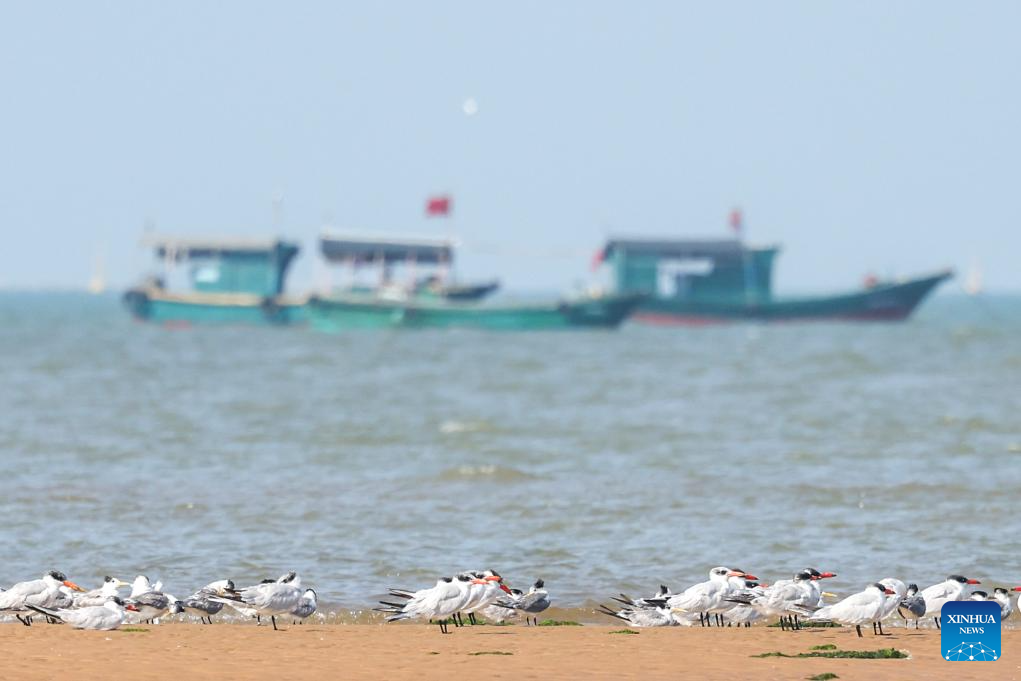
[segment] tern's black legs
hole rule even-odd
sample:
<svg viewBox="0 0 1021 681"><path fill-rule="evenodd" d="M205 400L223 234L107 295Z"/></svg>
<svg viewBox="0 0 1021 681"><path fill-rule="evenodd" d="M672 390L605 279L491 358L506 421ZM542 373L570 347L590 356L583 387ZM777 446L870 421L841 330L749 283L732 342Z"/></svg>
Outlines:
<svg viewBox="0 0 1021 681"><path fill-rule="evenodd" d="M938 631L940 628L941 630L940 618L938 617L933 617L935 623L936 623Z"/></svg>
<svg viewBox="0 0 1021 681"><path fill-rule="evenodd" d="M861 631L861 627L860 625L856 625L856 629L858 637L862 639L863 635Z"/></svg>
<svg viewBox="0 0 1021 681"><path fill-rule="evenodd" d="M273 627L273 628L276 632L278 629L276 625L275 619L275 615L273 616L271 616L271 620Z"/></svg>
<svg viewBox="0 0 1021 681"><path fill-rule="evenodd" d="M469 613L469 620L472 625L476 625L477 621L474 612L470 612L472 613Z"/></svg>
<svg viewBox="0 0 1021 681"><path fill-rule="evenodd" d="M26 616L26 618L21 618L23 617L19 614L15 614L16 618L25 626L31 626L31 618Z"/></svg>

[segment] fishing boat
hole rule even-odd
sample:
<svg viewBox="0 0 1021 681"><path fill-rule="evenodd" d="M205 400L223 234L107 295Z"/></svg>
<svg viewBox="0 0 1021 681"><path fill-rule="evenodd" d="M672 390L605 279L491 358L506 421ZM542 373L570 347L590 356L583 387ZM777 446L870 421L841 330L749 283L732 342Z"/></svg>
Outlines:
<svg viewBox="0 0 1021 681"><path fill-rule="evenodd" d="M633 294L597 296L588 295L552 303L490 304L469 304L411 297L402 300L371 294L349 292L323 296L311 296L308 301L308 317L311 327L325 331L344 331L358 329L401 328L465 328L510 331L532 331L577 328L616 328L633 312L644 296Z"/></svg>
<svg viewBox="0 0 1021 681"><path fill-rule="evenodd" d="M611 238L596 256L596 261L610 266L615 290L620 293L637 293L646 295L634 317L638 321L661 324L698 324L744 320L768 321L824 320L893 321L906 319L928 294L954 274L949 269L907 279L885 280L869 277L861 289L828 295L796 297L775 296L772 289L773 262L780 250L778 246L749 247L740 239L696 239L692 240Z"/></svg>
<svg viewBox="0 0 1021 681"><path fill-rule="evenodd" d="M328 262L348 265L349 285L310 297L307 304L308 321L313 328L326 331L391 328L468 328L492 330L544 330L578 328L616 328L631 314L644 296L634 293L615 295L585 294L572 299L545 303L495 304L479 300L492 291L492 284L452 285L446 283L453 254L453 244L447 240L378 238L325 233L320 240L321 253ZM422 286L417 274L421 267L437 266L440 273L431 275L432 288ZM374 272L378 285L367 286L358 282L358 270L367 267ZM403 267L409 283L402 286L394 275L397 267Z"/></svg>
<svg viewBox="0 0 1021 681"><path fill-rule="evenodd" d="M303 320L305 298L285 296L284 287L287 270L300 248L295 244L277 239L213 239L170 237L149 237L143 243L152 248L162 267L162 272L126 292L122 297L126 307L136 319L170 325L216 324L280 325ZM187 264L187 290L171 290L168 283L178 269Z"/></svg>

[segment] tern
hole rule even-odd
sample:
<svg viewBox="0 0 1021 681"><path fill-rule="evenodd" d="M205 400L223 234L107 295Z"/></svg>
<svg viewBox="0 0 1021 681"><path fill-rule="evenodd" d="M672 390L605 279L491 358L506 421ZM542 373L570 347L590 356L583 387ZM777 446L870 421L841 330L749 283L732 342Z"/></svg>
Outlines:
<svg viewBox="0 0 1021 681"><path fill-rule="evenodd" d="M241 589L235 594L227 594L210 598L226 602L233 602L242 604L253 609L258 616L270 616L274 630L278 630L275 620L276 615L282 616L290 614L299 606L303 596L300 577L294 572L289 572L275 582L263 583Z"/></svg>
<svg viewBox="0 0 1021 681"><path fill-rule="evenodd" d="M105 576L103 585L99 588L84 592L77 595L74 599L73 606L77 608L104 606L111 597L117 596L119 589L130 585L128 583L114 577Z"/></svg>
<svg viewBox="0 0 1021 681"><path fill-rule="evenodd" d="M874 635L878 626L878 635L884 635L882 628L882 620L893 614L898 609L906 594L907 588L904 582L895 578L886 578L878 582L895 593L891 595L887 595L884 604L879 620L874 623Z"/></svg>
<svg viewBox="0 0 1021 681"><path fill-rule="evenodd" d="M900 616L906 620L915 620L917 630L919 619L925 614L926 608L926 604L924 598L919 592L918 585L913 583L908 585L905 596L900 602L897 609Z"/></svg>
<svg viewBox="0 0 1021 681"><path fill-rule="evenodd" d="M302 624L304 620L317 611L317 594L313 589L309 588L304 592L298 605L290 613L292 616L297 618L297 624Z"/></svg>
<svg viewBox="0 0 1021 681"><path fill-rule="evenodd" d="M517 616L517 610L508 609L507 605L512 605L516 603L525 595L523 591L512 587L508 597L486 607L479 611L486 622L490 622L498 624L502 623L508 619Z"/></svg>
<svg viewBox="0 0 1021 681"><path fill-rule="evenodd" d="M133 610L135 606L126 603L117 596L111 596L103 606L89 606L73 609L53 609L27 604L28 608L45 616L70 625L76 629L97 630L111 630L116 629L123 624L126 618L126 612Z"/></svg>
<svg viewBox="0 0 1021 681"><path fill-rule="evenodd" d="M500 601L496 602L499 606L525 613L526 626L529 624L529 615L532 615L533 622L537 627L538 623L536 615L544 611L550 607L551 601L547 592L544 587L544 580L538 579L530 589L529 592L513 602Z"/></svg>
<svg viewBox="0 0 1021 681"><path fill-rule="evenodd" d="M1014 607L1009 591L1021 592L1021 586L1017 586L1008 591L1007 589L1000 587L995 588L993 599L997 601L1001 606L1001 621L1006 619L1012 614Z"/></svg>
<svg viewBox="0 0 1021 681"><path fill-rule="evenodd" d="M945 581L926 588L921 593L926 605L924 616L932 616L937 628L941 628L940 617L941 609L946 602L965 600L964 590L966 585L977 585L981 583L977 580L967 578L961 575L949 575Z"/></svg>
<svg viewBox="0 0 1021 681"><path fill-rule="evenodd" d="M862 638L861 625L877 622L883 611L887 596L892 595L896 592L880 583L873 583L861 592L854 594L835 604L821 608L809 618L815 621L835 621L843 624L855 626L858 636Z"/></svg>
<svg viewBox="0 0 1021 681"><path fill-rule="evenodd" d="M472 596L470 587L473 581L479 581L463 572L455 577L441 578L433 587L410 593L405 590L395 589L390 590L390 595L408 599L402 604L385 601L380 602L387 608L377 608L378 611L391 613L386 622L400 621L406 619L426 619L437 622L442 634L449 633L448 626L454 615L460 611Z"/></svg>
<svg viewBox="0 0 1021 681"><path fill-rule="evenodd" d="M80 586L68 580L65 574L55 570L47 573L40 579L18 583L0 594L0 613L5 612L14 613L16 618L26 626L30 626L32 618L28 614L24 619L19 613L26 611L28 606L51 607L56 600L63 597L60 591L61 586L80 592L85 591Z"/></svg>
<svg viewBox="0 0 1021 681"><path fill-rule="evenodd" d="M677 622L682 624L681 619L688 619L692 615L698 615L703 626L711 626L709 614L721 605L725 598L729 597L737 589L730 581L730 577L745 577L745 573L740 570L733 570L727 567L721 566L712 569L709 573L709 579L690 587L683 592L672 596L666 601L666 606L676 615L681 615Z"/></svg>
<svg viewBox="0 0 1021 681"><path fill-rule="evenodd" d="M221 596L236 593L233 581L227 579L211 582L181 602L183 612L195 616L199 616L202 623L212 623L212 616L217 614L223 609L224 605L223 601L213 600L213 596Z"/></svg>

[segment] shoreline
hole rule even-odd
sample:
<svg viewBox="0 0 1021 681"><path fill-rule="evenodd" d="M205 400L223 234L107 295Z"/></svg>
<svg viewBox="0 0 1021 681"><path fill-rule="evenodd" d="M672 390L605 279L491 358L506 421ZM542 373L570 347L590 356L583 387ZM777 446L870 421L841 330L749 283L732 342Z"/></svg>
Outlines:
<svg viewBox="0 0 1021 681"><path fill-rule="evenodd" d="M805 679L818 674L836 674L839 679L873 679L880 681L909 678L946 679L1008 679L1021 677L1021 631L1003 630L1004 654L999 662L949 663L939 657L938 631L894 629L889 635L858 638L852 628L807 629L793 633L765 627L720 629L684 628L630 629L638 634L620 634L624 626L507 627L467 627L442 636L437 627L423 624L377 625L308 623L298 626L288 624L276 632L267 626L206 625L177 623L131 627L109 632L78 631L58 625L0 625L0 678L36 679L71 678L97 681L129 674L136 679L160 679L178 675L191 679L274 677L293 679L350 678L435 679L474 674L483 677L601 678L640 675L644 678L676 678L682 674L705 679ZM759 656L766 653L807 654L816 646L835 646L841 650L899 649L910 656L906 659L842 659Z"/></svg>

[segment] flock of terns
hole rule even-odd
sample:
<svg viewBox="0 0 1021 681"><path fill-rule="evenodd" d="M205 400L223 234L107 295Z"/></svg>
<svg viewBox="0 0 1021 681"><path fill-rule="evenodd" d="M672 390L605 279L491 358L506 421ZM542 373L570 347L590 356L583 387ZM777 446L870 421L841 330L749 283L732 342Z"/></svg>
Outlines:
<svg viewBox="0 0 1021 681"><path fill-rule="evenodd" d="M613 599L623 605L616 610L600 605L601 612L639 627L660 626L691 626L698 621L702 626L723 625L751 626L756 621L768 622L777 617L781 628L795 630L801 628L801 617L811 622L831 622L855 627L860 638L862 626L872 625L874 634L883 635L882 622L895 615L918 626L919 620L929 617L940 627L940 613L945 602L966 600L992 600L1000 604L1002 621L1015 610L1010 591L1021 591L1021 585L1010 589L996 587L991 598L987 592L978 590L968 592L967 587L981 582L958 575L950 575L943 581L919 591L918 587L895 578L887 578L868 585L861 591L829 605L824 604L824 596L835 597L820 588L820 581L837 575L808 568L795 573L792 579L779 580L770 585L760 582L758 578L741 570L721 566L710 570L708 580L694 585L680 593L671 593L664 585L652 597L633 599L625 594Z"/></svg>
<svg viewBox="0 0 1021 681"><path fill-rule="evenodd" d="M722 566L711 569L707 579L675 594L663 585L652 597L635 598L622 594L612 599L621 605L615 609L602 605L599 611L637 627L674 626L746 626L778 620L782 629L800 630L803 622L831 622L855 627L860 638L863 626L872 625L874 634L883 635L882 622L895 615L918 626L920 620L931 617L938 628L944 603L969 599L995 601L1001 606L1001 619L1006 619L1014 610L1011 592L1021 592L1021 586L994 589L993 594L967 588L981 582L956 574L923 590L895 578L882 579L837 602L826 605L823 598L836 596L820 589L821 581L837 575L808 567L770 585L742 570ZM12 615L28 627L39 615L52 623L66 623L78 629L111 630L125 624L157 621L163 617L184 612L208 624L225 606L256 620L269 617L276 631L278 617L299 623L317 611L316 591L301 586L301 578L294 572L238 589L229 578L212 582L183 600L163 592L162 585L140 574L131 584L108 576L101 587L86 592L59 571L49 571L40 579L22 582L0 592L0 615ZM425 620L439 625L441 633L478 621L499 622L523 612L526 624L538 624L537 615L550 607L551 599L541 578L526 592L510 588L495 570L474 570L439 579L432 587L419 590L392 588L376 610L387 614L386 621ZM121 599L120 589L131 586L130 595Z"/></svg>
<svg viewBox="0 0 1021 681"><path fill-rule="evenodd" d="M171 614L184 613L196 616L206 624L227 605L246 617L269 617L276 630L276 617L287 617L300 622L315 612L317 607L316 593L312 588L302 589L300 577L292 571L275 580L267 579L258 584L237 589L230 579L212 582L185 599L179 599L163 591L161 582L152 583L145 575L140 575L130 584L109 575L98 589L87 591L70 580L60 571L50 571L40 579L21 582L5 590L0 589L0 615L14 615L23 625L32 626L33 616L42 616L52 623L57 622L69 624L78 629L113 630L124 624L135 624L157 620ZM120 588L131 586L130 596L122 599L119 595Z"/></svg>

